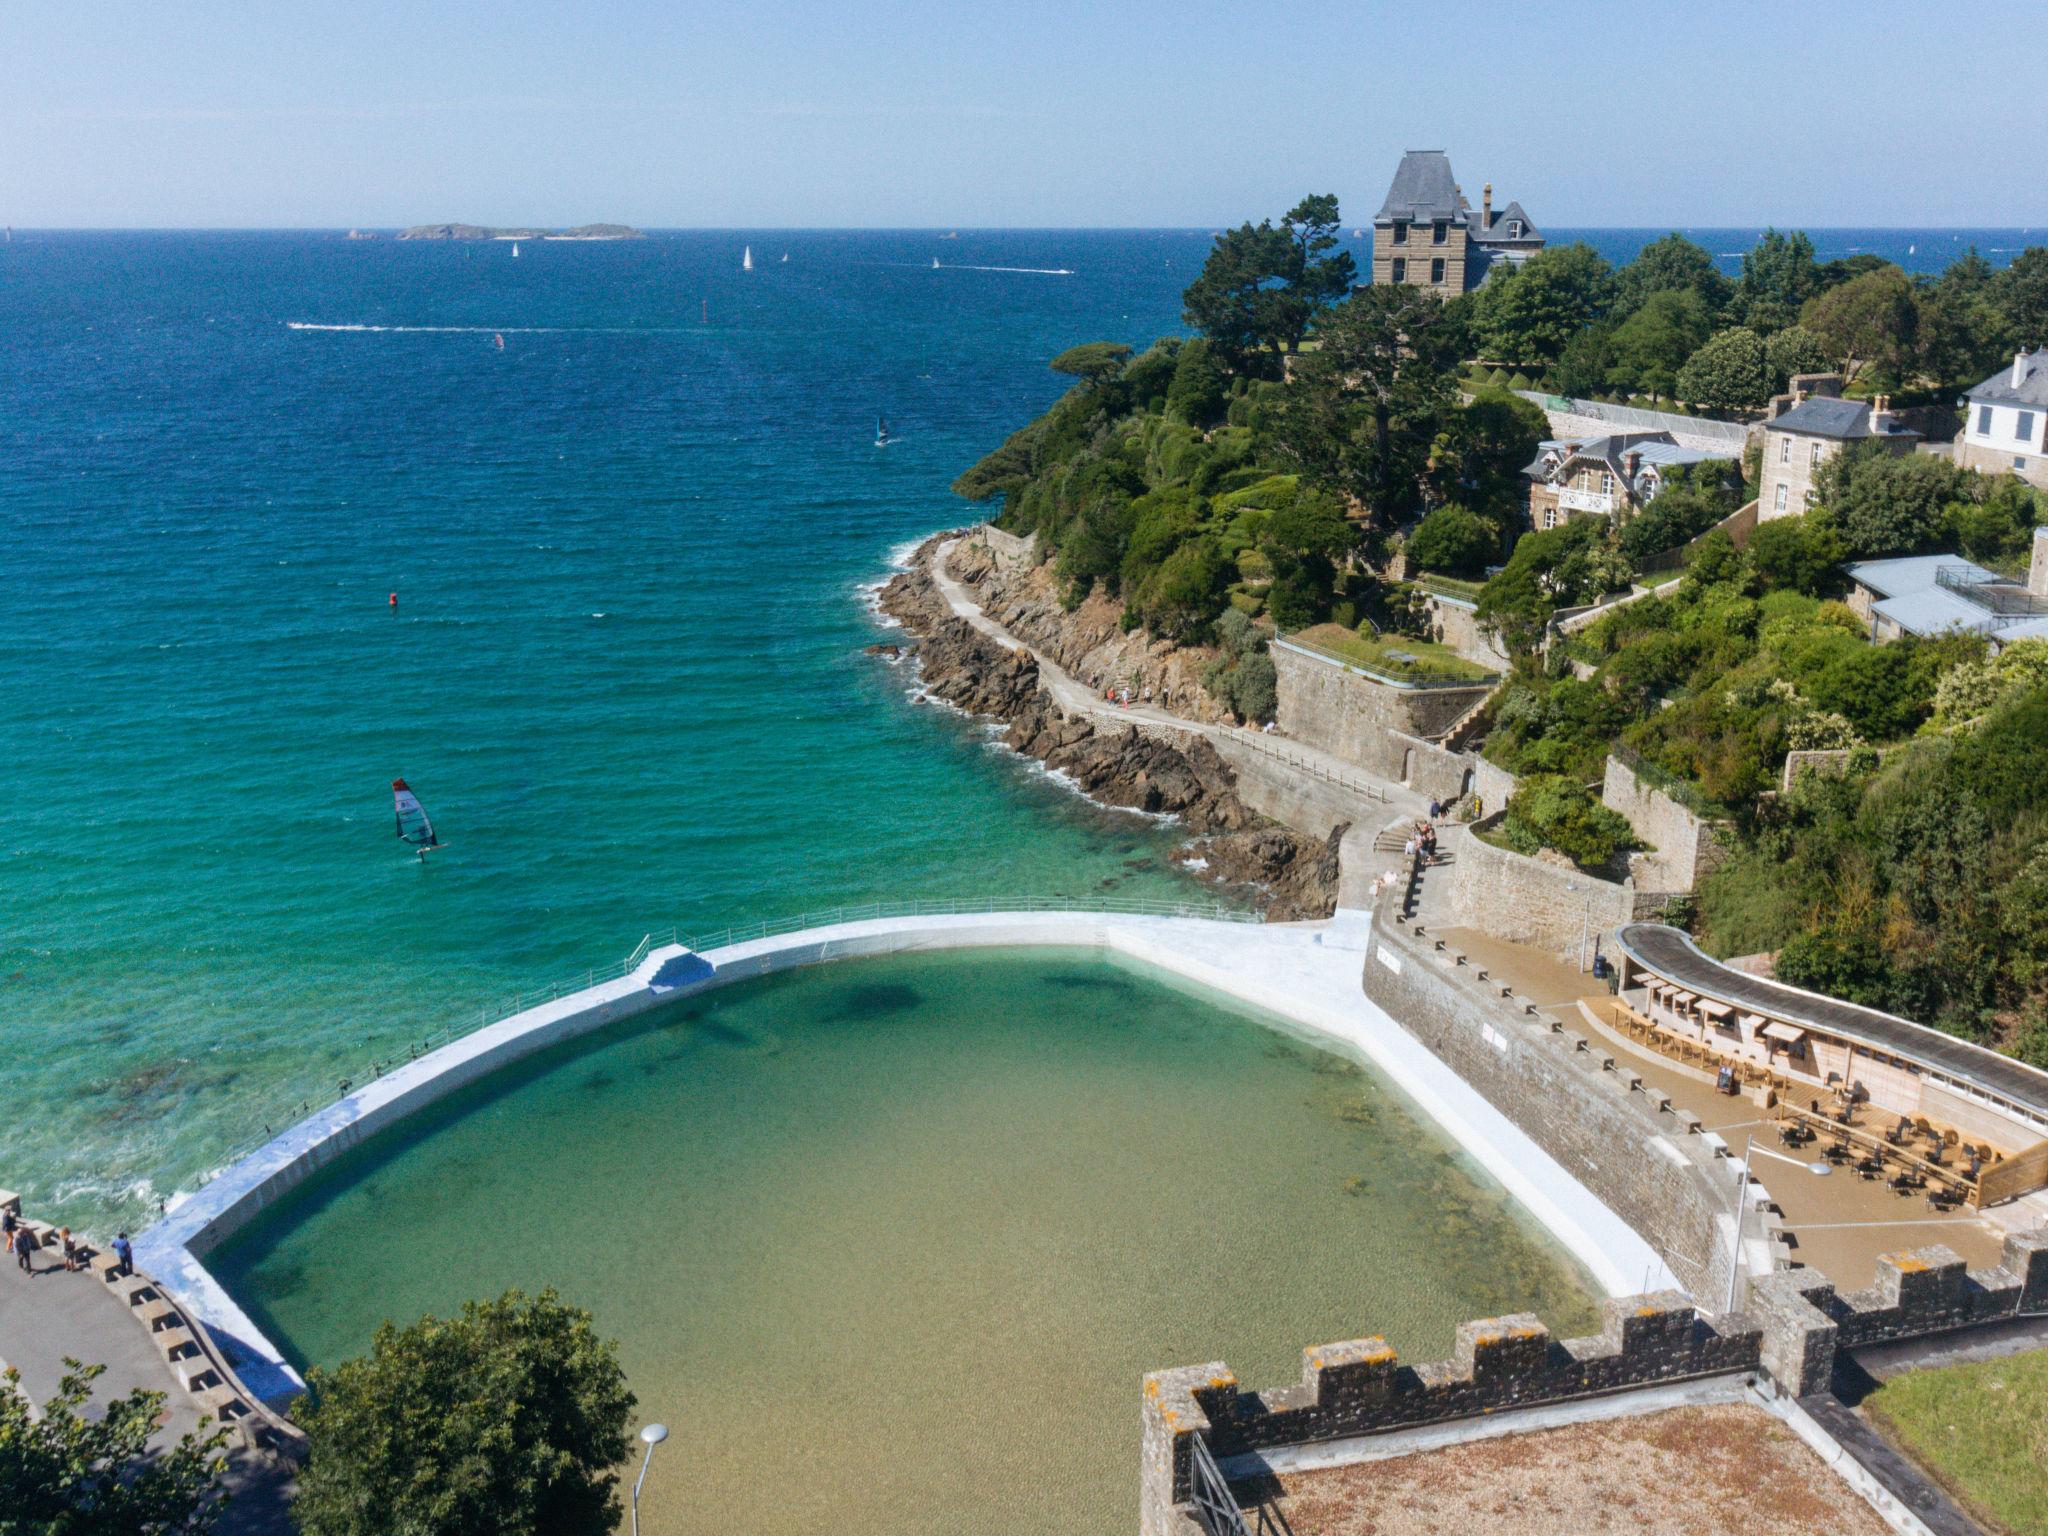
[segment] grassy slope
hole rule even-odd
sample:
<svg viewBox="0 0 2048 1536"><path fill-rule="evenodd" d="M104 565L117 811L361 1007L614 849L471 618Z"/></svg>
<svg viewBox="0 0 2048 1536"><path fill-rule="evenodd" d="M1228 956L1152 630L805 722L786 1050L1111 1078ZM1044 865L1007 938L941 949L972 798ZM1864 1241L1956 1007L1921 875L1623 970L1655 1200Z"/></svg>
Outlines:
<svg viewBox="0 0 2048 1536"><path fill-rule="evenodd" d="M1908 1373L1887 1382L1862 1404L1894 1439L1977 1514L2016 1536L2048 1536L2048 1349L2005 1359Z"/></svg>
<svg viewBox="0 0 2048 1536"><path fill-rule="evenodd" d="M1367 639L1335 623L1324 623L1285 637L1310 648L1325 651L1360 667L1398 678L1448 679L1480 682L1493 675L1442 645L1401 635ZM1412 660L1398 658L1396 652Z"/></svg>

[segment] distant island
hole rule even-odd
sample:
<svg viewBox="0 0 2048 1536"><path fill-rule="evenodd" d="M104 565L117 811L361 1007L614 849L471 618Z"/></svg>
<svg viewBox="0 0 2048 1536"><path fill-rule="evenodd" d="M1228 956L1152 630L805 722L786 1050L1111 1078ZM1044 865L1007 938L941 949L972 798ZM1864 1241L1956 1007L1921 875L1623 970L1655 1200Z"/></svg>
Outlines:
<svg viewBox="0 0 2048 1536"><path fill-rule="evenodd" d="M643 232L621 224L593 224L555 231L530 228L496 228L458 223L444 223L416 226L403 230L395 238L402 240L618 240L646 238Z"/></svg>

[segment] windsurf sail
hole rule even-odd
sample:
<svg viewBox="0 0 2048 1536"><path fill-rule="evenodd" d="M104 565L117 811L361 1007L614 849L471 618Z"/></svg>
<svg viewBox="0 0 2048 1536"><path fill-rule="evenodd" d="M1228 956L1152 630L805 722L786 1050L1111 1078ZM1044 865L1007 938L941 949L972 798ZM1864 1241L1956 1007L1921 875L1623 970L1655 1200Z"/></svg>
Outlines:
<svg viewBox="0 0 2048 1536"><path fill-rule="evenodd" d="M394 797L397 836L411 846L421 850L439 846L433 827L420 801L402 778L392 781Z"/></svg>

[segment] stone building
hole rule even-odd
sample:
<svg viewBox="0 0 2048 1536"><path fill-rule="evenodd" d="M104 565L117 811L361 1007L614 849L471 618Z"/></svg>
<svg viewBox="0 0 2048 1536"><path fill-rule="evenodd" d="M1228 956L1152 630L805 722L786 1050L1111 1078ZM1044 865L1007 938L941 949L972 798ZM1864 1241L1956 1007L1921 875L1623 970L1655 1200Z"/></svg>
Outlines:
<svg viewBox="0 0 2048 1536"><path fill-rule="evenodd" d="M1543 248L1544 240L1518 201L1496 211L1490 182L1483 190L1481 206L1474 210L1457 183L1445 152L1436 150L1406 151L1381 208L1375 217L1371 283L1416 285L1446 298L1478 287L1493 270L1518 265Z"/></svg>
<svg viewBox="0 0 2048 1536"><path fill-rule="evenodd" d="M1680 446L1669 431L1617 433L1580 442L1549 440L1542 444L1537 458L1524 471L1530 480L1529 507L1532 530L1552 529L1578 516L1598 515L1619 523L1634 515L1660 492L1672 471L1721 457L1707 450Z"/></svg>
<svg viewBox="0 0 2048 1536"><path fill-rule="evenodd" d="M1817 392L1810 394L1796 393L1773 402L1775 414L1765 422L1758 515L1761 522L1804 513L1815 499L1815 479L1820 466L1852 444L1868 440L1881 441L1892 453L1909 453L1920 440L1920 434L1902 426L1888 408L1888 397L1880 396L1869 402L1840 399ZM1832 390L1839 391L1839 381L1831 381Z"/></svg>
<svg viewBox="0 0 2048 1536"><path fill-rule="evenodd" d="M1968 391L1965 399L1966 421L1955 445L1955 460L1962 467L1990 473L2015 473L2039 488L2048 489L2048 346L2034 351L2017 353L2012 364Z"/></svg>

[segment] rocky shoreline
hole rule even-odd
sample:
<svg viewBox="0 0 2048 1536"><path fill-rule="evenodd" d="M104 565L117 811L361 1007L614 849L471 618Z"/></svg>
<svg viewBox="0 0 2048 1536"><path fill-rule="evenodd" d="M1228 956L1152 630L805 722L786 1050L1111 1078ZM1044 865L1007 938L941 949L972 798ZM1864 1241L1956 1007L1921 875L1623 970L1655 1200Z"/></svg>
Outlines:
<svg viewBox="0 0 2048 1536"><path fill-rule="evenodd" d="M1271 920L1326 918L1334 910L1338 886L1338 846L1347 826L1338 826L1327 839L1312 839L1264 819L1246 807L1236 791L1236 775L1207 740L1194 736L1174 740L1130 726L1109 725L1063 711L1040 681L1037 661L1029 651L1002 645L953 612L931 577L931 563L948 534L929 539L879 594L878 607L918 641L912 649L928 694L967 712L1006 723L1005 745L1065 775L1089 798L1108 806L1176 816L1196 835L1174 857L1209 881L1255 887ZM1048 645L1047 653L1059 657L1061 646ZM1061 636L1072 649L1077 637Z"/></svg>

